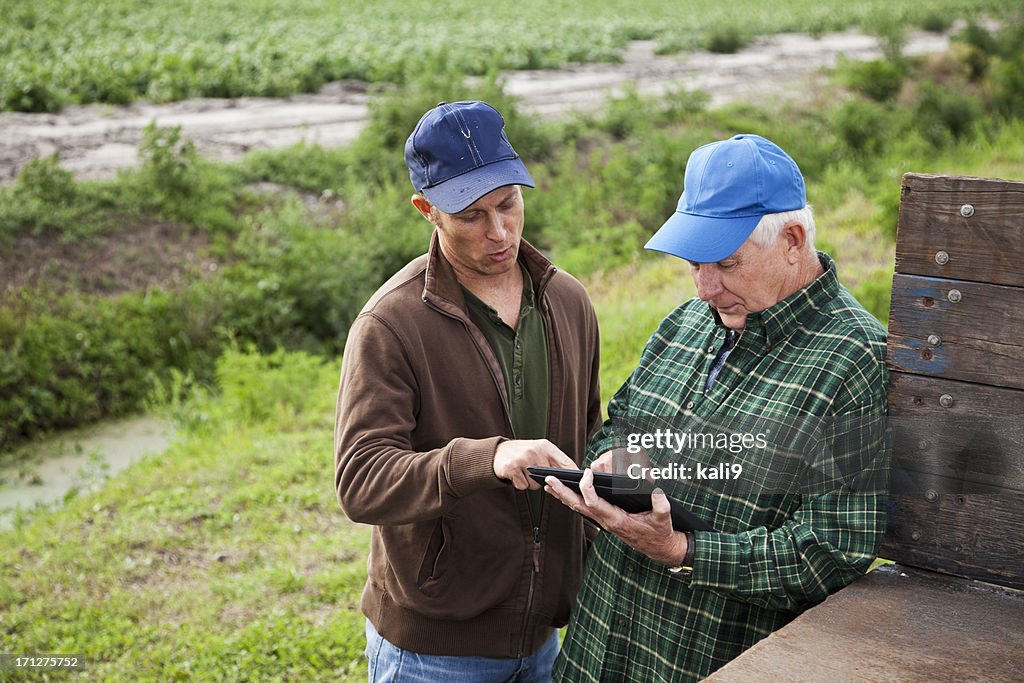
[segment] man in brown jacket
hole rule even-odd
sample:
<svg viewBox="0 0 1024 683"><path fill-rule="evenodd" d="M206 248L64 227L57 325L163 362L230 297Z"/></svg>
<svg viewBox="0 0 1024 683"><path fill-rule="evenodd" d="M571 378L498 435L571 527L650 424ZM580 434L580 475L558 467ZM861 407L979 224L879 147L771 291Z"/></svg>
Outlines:
<svg viewBox="0 0 1024 683"><path fill-rule="evenodd" d="M581 578L585 547L582 520L565 507L548 502L524 469L530 465L576 467L601 419L598 374L599 343L596 316L584 288L522 239L524 212L521 186L533 187L532 179L506 137L502 115L484 102L442 103L425 114L406 143L405 156L415 191L411 203L435 228L428 252L401 269L372 296L351 328L345 349L335 428L335 481L340 504L351 520L374 525L362 608L365 613L370 680L548 681L558 645L556 628L565 624Z"/></svg>

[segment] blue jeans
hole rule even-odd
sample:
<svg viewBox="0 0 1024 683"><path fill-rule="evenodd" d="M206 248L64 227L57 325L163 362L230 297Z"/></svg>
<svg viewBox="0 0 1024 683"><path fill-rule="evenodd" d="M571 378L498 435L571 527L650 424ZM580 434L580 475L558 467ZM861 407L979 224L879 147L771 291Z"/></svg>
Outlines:
<svg viewBox="0 0 1024 683"><path fill-rule="evenodd" d="M379 635L372 624L366 619L368 674L369 683L438 683L448 681L462 683L550 683L553 664L559 648L557 631L534 653L528 657L510 659L469 656L444 656L420 654L397 647Z"/></svg>

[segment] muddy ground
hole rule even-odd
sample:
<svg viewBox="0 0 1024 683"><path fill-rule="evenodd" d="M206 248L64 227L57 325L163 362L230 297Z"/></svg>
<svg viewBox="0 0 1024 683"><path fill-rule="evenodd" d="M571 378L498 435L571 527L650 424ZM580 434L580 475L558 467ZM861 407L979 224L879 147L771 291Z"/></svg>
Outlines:
<svg viewBox="0 0 1024 683"><path fill-rule="evenodd" d="M201 154L220 160L236 159L251 150L286 146L302 141L328 146L343 145L355 138L367 121L366 83L336 81L317 93L284 98L197 99L163 105L139 103L128 106L93 105L69 108L58 114L0 113L0 185L12 182L22 165L33 158L59 153L62 165L82 178L108 178L136 163L136 147L146 125L155 120L160 127L180 126L185 136L193 140ZM764 38L731 56L697 51L656 57L653 42L635 41L624 51L622 63L573 65L566 69L507 73L504 77L506 90L522 99L524 108L544 116L557 116L573 109L594 111L610 95L619 94L624 85L633 84L640 93L660 93L670 89L704 90L711 95L711 106L737 101L757 103L784 100L809 101L824 79L822 68L834 66L841 55L851 59L871 59L882 55L876 38L852 31L815 38L797 34L782 34ZM944 52L950 43L947 35L920 32L908 34L903 54L916 55Z"/></svg>

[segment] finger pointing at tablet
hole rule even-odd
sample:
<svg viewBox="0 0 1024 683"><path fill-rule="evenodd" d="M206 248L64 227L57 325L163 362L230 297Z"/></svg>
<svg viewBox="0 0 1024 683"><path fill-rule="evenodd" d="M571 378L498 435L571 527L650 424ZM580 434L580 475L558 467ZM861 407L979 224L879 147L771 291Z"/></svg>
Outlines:
<svg viewBox="0 0 1024 683"><path fill-rule="evenodd" d="M547 439L537 440L513 440L502 442L496 450L493 469L497 477L510 480L517 490L539 489L540 485L532 480L525 467L537 465L552 467L572 468L576 466L574 461Z"/></svg>

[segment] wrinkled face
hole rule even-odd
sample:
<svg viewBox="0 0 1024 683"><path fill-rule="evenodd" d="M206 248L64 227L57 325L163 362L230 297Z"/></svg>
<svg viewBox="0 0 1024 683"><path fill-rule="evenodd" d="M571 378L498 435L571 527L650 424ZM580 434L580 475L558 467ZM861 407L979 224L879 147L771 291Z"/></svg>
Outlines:
<svg viewBox="0 0 1024 683"><path fill-rule="evenodd" d="M724 324L731 329L743 329L748 314L764 310L779 302L791 293L787 291L787 241L781 234L774 244L761 248L748 239L739 249L727 258L715 263L698 263L690 261L691 275L697 288L699 297L717 310Z"/></svg>
<svg viewBox="0 0 1024 683"><path fill-rule="evenodd" d="M517 184L499 188L485 195L464 210L454 214L439 212L436 216L440 245L443 253L458 273L474 277L500 275L515 267L524 224L524 208L521 189Z"/></svg>

